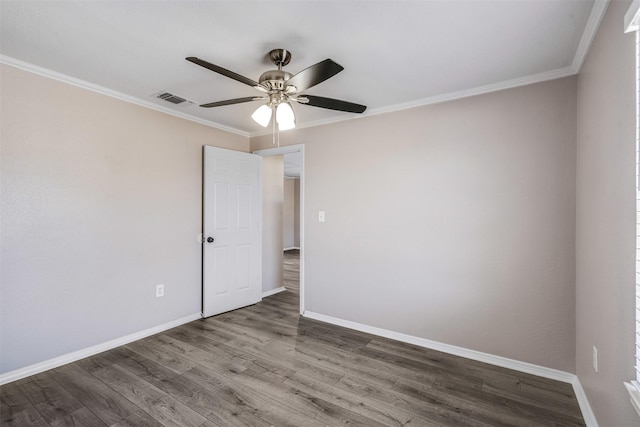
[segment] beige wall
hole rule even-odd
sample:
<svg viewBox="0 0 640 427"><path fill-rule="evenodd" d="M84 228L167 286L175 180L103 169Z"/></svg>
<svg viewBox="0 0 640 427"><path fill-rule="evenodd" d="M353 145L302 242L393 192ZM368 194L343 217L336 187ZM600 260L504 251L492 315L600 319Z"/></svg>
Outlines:
<svg viewBox="0 0 640 427"><path fill-rule="evenodd" d="M570 372L575 371L575 234L575 126L576 78L567 78L405 111L281 133L281 144L305 143L305 260L306 310ZM251 150L270 147L270 136L251 138ZM326 211L326 223L316 221L319 210Z"/></svg>
<svg viewBox="0 0 640 427"><path fill-rule="evenodd" d="M244 151L248 151L248 139L174 117L6 66L1 67L1 181L2 201L0 341L2 352L0 372L5 372L111 340L199 312L201 305L201 249L195 238L201 230L201 181L202 147L206 144ZM165 283L165 298L155 298L155 285Z"/></svg>
<svg viewBox="0 0 640 427"><path fill-rule="evenodd" d="M294 247L300 248L300 179L296 179L294 182Z"/></svg>
<svg viewBox="0 0 640 427"><path fill-rule="evenodd" d="M283 248L291 248L295 246L295 179L284 178L283 219Z"/></svg>
<svg viewBox="0 0 640 427"><path fill-rule="evenodd" d="M265 292L283 286L283 212L284 190L284 160L282 155L262 157L262 219L262 291Z"/></svg>
<svg viewBox="0 0 640 427"><path fill-rule="evenodd" d="M601 426L631 427L639 425L640 420L630 404L627 392L621 383L634 378L634 331L635 179L635 51L633 34L623 34L623 17L630 3L614 1L609 6L578 79L577 211L577 333L576 348L577 372L596 416ZM599 365L598 374L594 371L592 363L592 346L598 347Z"/></svg>
<svg viewBox="0 0 640 427"><path fill-rule="evenodd" d="M306 310L571 372L577 372L601 426L630 426L638 423L621 382L633 378L633 300L635 208L633 35L622 35L622 18L629 2L612 1L579 77L563 79L391 114L282 133L283 144L306 144ZM200 246L195 239L201 228L201 153L204 143L248 152L249 139L220 131L2 65L0 147L2 213L0 307L0 372L6 372L167 322L200 311ZM251 149L270 148L270 136L251 139ZM591 347L599 349L599 373L592 371ZM154 298L155 284L165 283L166 297ZM317 223L317 211L326 210L327 223Z"/></svg>

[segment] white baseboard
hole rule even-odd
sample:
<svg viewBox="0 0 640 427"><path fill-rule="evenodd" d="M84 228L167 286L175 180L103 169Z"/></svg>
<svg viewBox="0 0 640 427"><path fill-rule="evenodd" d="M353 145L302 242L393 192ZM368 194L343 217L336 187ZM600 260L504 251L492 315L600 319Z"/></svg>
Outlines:
<svg viewBox="0 0 640 427"><path fill-rule="evenodd" d="M316 313L307 311L303 315L309 318L360 331L435 350L506 368L572 384L576 376L573 374L516 360L477 351L409 335L353 322Z"/></svg>
<svg viewBox="0 0 640 427"><path fill-rule="evenodd" d="M313 312L306 311L302 316L312 319L363 332L403 342L486 363L562 382L568 383L572 385L587 427L598 427L597 421L584 391L578 378L575 374L503 357L426 339L371 326L366 325Z"/></svg>
<svg viewBox="0 0 640 427"><path fill-rule="evenodd" d="M391 339L498 366L550 379L572 384L578 402L587 427L599 427L584 390L577 376L573 374L516 360L477 351L409 335L312 312L306 311L303 316L315 320ZM201 318L201 313L195 313L176 320L90 347L9 372L0 375L0 385L2 385L64 365L141 339ZM286 290L284 286L262 293L264 298Z"/></svg>
<svg viewBox="0 0 640 427"><path fill-rule="evenodd" d="M93 346L57 357L41 362L11 371L0 375L0 386L5 384L33 375L76 361L138 340L164 331L201 318L201 313L196 313L141 331L118 338Z"/></svg>
<svg viewBox="0 0 640 427"><path fill-rule="evenodd" d="M300 247L286 247L288 248L284 248L283 251L294 250L300 250Z"/></svg>
<svg viewBox="0 0 640 427"><path fill-rule="evenodd" d="M265 298L284 291L286 290L284 286L281 286L281 287L266 291L262 293L262 298Z"/></svg>
<svg viewBox="0 0 640 427"><path fill-rule="evenodd" d="M572 385L577 399L585 422L587 427L599 427L595 416L589 402L585 392L578 378L577 375L572 383Z"/></svg>

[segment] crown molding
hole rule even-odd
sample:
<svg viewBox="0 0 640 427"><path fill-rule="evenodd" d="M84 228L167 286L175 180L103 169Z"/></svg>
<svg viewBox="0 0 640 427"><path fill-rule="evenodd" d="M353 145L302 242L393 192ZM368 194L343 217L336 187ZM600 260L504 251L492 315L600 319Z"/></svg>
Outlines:
<svg viewBox="0 0 640 427"><path fill-rule="evenodd" d="M609 0L595 0L593 7L574 57L571 67L574 71L576 75L580 70L586 57L609 4Z"/></svg>
<svg viewBox="0 0 640 427"><path fill-rule="evenodd" d="M474 96L528 85L575 75L576 73L572 67L567 67L559 69L545 72L514 79L496 83L424 98L411 101L373 109L367 111L361 115L336 118L328 118L297 125L295 129L302 129L369 117L377 115L395 112L424 106L446 102ZM251 137L270 135L272 131L259 131L250 133Z"/></svg>
<svg viewBox="0 0 640 427"><path fill-rule="evenodd" d="M377 108L370 111L367 115L375 115L398 111L434 104L475 96L528 85L570 76L576 74L571 67L567 67L549 71L501 82L485 85L463 90L425 98L405 103L396 104L391 106Z"/></svg>
<svg viewBox="0 0 640 427"><path fill-rule="evenodd" d="M571 65L567 67L505 81L438 95L369 110L362 115L322 119L298 125L295 129L302 129L352 120L440 103L488 93L547 81L577 74L580 70L608 6L610 0L595 0L594 4ZM272 134L272 130L262 130L255 132L247 132L177 111L88 82L16 59L0 54L0 63L60 81L144 107L177 117L238 135L250 138Z"/></svg>
<svg viewBox="0 0 640 427"><path fill-rule="evenodd" d="M625 14L624 19L624 32L627 33L631 32L636 31L640 28L639 22L640 18L640 0L634 0Z"/></svg>
<svg viewBox="0 0 640 427"><path fill-rule="evenodd" d="M116 91L61 73L20 60L4 55L0 55L0 63L9 66L65 83L130 103L157 111L190 121L231 133L246 137L250 137L250 133L234 128L223 125L155 104L151 102Z"/></svg>
<svg viewBox="0 0 640 427"><path fill-rule="evenodd" d="M584 61L608 6L610 0L595 0L595 1L571 65L567 67L496 83L424 98L369 110L361 115L346 117L321 119L296 126L296 130L369 117L375 115L388 113L455 100L502 90L533 84L578 74ZM250 137L256 137L271 134L271 131L266 130L250 133Z"/></svg>

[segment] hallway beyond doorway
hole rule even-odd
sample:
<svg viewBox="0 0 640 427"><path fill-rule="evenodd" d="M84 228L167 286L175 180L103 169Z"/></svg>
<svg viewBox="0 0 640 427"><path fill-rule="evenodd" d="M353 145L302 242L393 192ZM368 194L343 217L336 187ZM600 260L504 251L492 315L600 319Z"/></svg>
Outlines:
<svg viewBox="0 0 640 427"><path fill-rule="evenodd" d="M294 294L299 298L300 281L300 251L297 249L292 249L284 251L283 281L283 284L286 290Z"/></svg>

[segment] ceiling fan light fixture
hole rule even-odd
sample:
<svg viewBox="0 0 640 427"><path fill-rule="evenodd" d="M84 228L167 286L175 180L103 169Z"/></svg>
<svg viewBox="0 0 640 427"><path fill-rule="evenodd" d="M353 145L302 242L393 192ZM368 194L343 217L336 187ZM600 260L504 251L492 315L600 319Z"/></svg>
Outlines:
<svg viewBox="0 0 640 427"><path fill-rule="evenodd" d="M276 119L280 130L286 130L290 129L295 128L295 116L293 110L291 106L288 102L283 102L278 105L276 109Z"/></svg>
<svg viewBox="0 0 640 427"><path fill-rule="evenodd" d="M295 128L295 122L291 121L293 122L286 122L282 124L278 123L278 130L283 131Z"/></svg>
<svg viewBox="0 0 640 427"><path fill-rule="evenodd" d="M187 57L186 60L214 72L254 88L264 95L257 97L246 97L202 104L200 106L204 108L209 108L243 103L253 101L266 101L266 105L261 106L252 114L251 118L263 127L273 124L273 134L276 135L276 125L279 130L291 129L296 127L296 120L294 112L289 101L293 101L315 107L338 111L354 113L361 113L366 110L366 106L336 99L301 94L307 90L323 82L340 72L345 68L330 59L326 59L307 68L294 75L282 69L291 60L291 53L284 49L272 49L268 55L272 62L277 66L277 70L269 70L263 73L257 82L251 79L229 70L196 57Z"/></svg>
<svg viewBox="0 0 640 427"><path fill-rule="evenodd" d="M272 108L265 104L259 107L251 116L254 121L263 127L267 127L271 119L272 113Z"/></svg>

